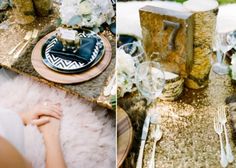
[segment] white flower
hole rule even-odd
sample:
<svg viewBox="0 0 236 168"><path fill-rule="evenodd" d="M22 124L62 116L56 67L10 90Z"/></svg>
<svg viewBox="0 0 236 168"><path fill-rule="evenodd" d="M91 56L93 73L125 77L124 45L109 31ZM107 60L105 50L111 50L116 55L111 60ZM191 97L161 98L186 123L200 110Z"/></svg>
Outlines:
<svg viewBox="0 0 236 168"><path fill-rule="evenodd" d="M75 16L79 16L82 18L82 22L77 24L80 26L93 27L98 27L105 22L110 22L112 17L115 15L112 4L110 0L84 0L86 1L78 0L63 0L60 9L60 14L62 21L63 24L68 24L71 18Z"/></svg>
<svg viewBox="0 0 236 168"><path fill-rule="evenodd" d="M118 96L121 97L123 97L126 92L131 92L132 90L133 84L133 80L130 78L129 77L127 74L123 73L118 73L117 76L118 74L117 80Z"/></svg>
<svg viewBox="0 0 236 168"><path fill-rule="evenodd" d="M74 17L77 13L77 9L75 7L71 8L71 6L76 6L77 2L77 0L63 0L60 8L60 13L62 21L63 24L67 24L72 17L73 15Z"/></svg>
<svg viewBox="0 0 236 168"><path fill-rule="evenodd" d="M232 65L236 65L236 54L234 54L233 56L232 54L231 63Z"/></svg>
<svg viewBox="0 0 236 168"><path fill-rule="evenodd" d="M127 92L131 92L132 90L134 78L135 71L135 67L133 58L128 54L126 54L124 50L119 50L121 49L117 50L117 81L118 95L122 97Z"/></svg>
<svg viewBox="0 0 236 168"><path fill-rule="evenodd" d="M230 66L231 72L231 76L233 80L236 80L236 54L233 54L231 58L231 64L233 65Z"/></svg>
<svg viewBox="0 0 236 168"><path fill-rule="evenodd" d="M231 72L231 78L234 80L236 80L236 65L232 65L230 66Z"/></svg>
<svg viewBox="0 0 236 168"><path fill-rule="evenodd" d="M117 70L119 74L119 72L122 73L120 72L126 73L129 77L133 77L135 73L135 66L134 61L131 55L127 54L124 50L118 49L117 52Z"/></svg>
<svg viewBox="0 0 236 168"><path fill-rule="evenodd" d="M83 1L82 3L80 2L77 3L78 7L78 14L81 15L86 15L91 14L93 9L91 8L93 7L90 1Z"/></svg>

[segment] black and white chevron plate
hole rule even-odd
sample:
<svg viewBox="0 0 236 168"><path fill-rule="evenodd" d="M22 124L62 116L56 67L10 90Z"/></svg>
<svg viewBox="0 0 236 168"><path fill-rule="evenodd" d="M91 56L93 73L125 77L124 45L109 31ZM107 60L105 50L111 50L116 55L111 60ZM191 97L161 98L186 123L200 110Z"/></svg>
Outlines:
<svg viewBox="0 0 236 168"><path fill-rule="evenodd" d="M85 71L91 68L97 64L101 59L104 55L105 49L103 42L100 36L94 32L91 31L86 29L79 29L78 32L79 36L84 38L88 37L93 37L97 38L97 42L90 60L89 62L85 64L85 63L77 61L65 60L67 59L60 58L53 54L49 54L50 51L52 47L56 44L58 40L57 40L56 36L53 36L49 39L45 43L42 48L42 54L43 62L46 66L55 71L68 74L77 73Z"/></svg>

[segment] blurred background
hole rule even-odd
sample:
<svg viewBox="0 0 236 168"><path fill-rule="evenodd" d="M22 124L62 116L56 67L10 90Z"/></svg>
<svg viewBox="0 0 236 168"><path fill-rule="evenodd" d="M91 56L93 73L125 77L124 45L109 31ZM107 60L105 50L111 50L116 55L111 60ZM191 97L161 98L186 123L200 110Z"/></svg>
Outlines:
<svg viewBox="0 0 236 168"><path fill-rule="evenodd" d="M219 3L222 4L235 3L236 3L236 0L218 0ZM163 1L172 1L181 2L182 3L186 1L187 0L160 0ZM121 2L124 1L122 2L127 1L146 1L144 0L118 0L119 3L119 1ZM155 1L159 1L157 0L152 0Z"/></svg>

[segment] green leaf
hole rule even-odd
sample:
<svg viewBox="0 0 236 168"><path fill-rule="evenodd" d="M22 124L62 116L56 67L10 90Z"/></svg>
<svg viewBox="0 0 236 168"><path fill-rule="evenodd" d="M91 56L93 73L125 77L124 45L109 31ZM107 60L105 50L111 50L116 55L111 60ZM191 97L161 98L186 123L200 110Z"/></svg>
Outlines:
<svg viewBox="0 0 236 168"><path fill-rule="evenodd" d="M60 18L56 19L55 22L56 26L60 26L62 22L62 19Z"/></svg>
<svg viewBox="0 0 236 168"><path fill-rule="evenodd" d="M77 15L75 16L73 16L68 23L70 26L74 26L77 25L82 22L82 20L81 16Z"/></svg>
<svg viewBox="0 0 236 168"><path fill-rule="evenodd" d="M81 3L85 1L87 0L81 0L80 4Z"/></svg>
<svg viewBox="0 0 236 168"><path fill-rule="evenodd" d="M112 96L110 100L110 104L111 104L113 109L115 110L116 108L117 101L117 97L116 96Z"/></svg>
<svg viewBox="0 0 236 168"><path fill-rule="evenodd" d="M9 4L12 8L13 6L13 0L9 0Z"/></svg>

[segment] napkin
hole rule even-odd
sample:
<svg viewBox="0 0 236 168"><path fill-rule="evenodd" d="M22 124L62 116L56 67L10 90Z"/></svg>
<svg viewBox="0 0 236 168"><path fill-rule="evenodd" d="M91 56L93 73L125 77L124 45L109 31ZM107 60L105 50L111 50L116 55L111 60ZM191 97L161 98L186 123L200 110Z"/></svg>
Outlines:
<svg viewBox="0 0 236 168"><path fill-rule="evenodd" d="M134 43L132 42L138 41L136 37L129 35L120 35L119 38L119 46L118 47L125 44L130 43Z"/></svg>
<svg viewBox="0 0 236 168"><path fill-rule="evenodd" d="M86 63L88 63L90 60L94 51L97 41L97 39L95 38L81 38L81 44L79 48L76 53L72 52L75 50L71 49L66 49L66 51L62 51L63 47L63 44L59 41L53 46L49 52L51 54L52 54L57 57L68 60L81 62Z"/></svg>

